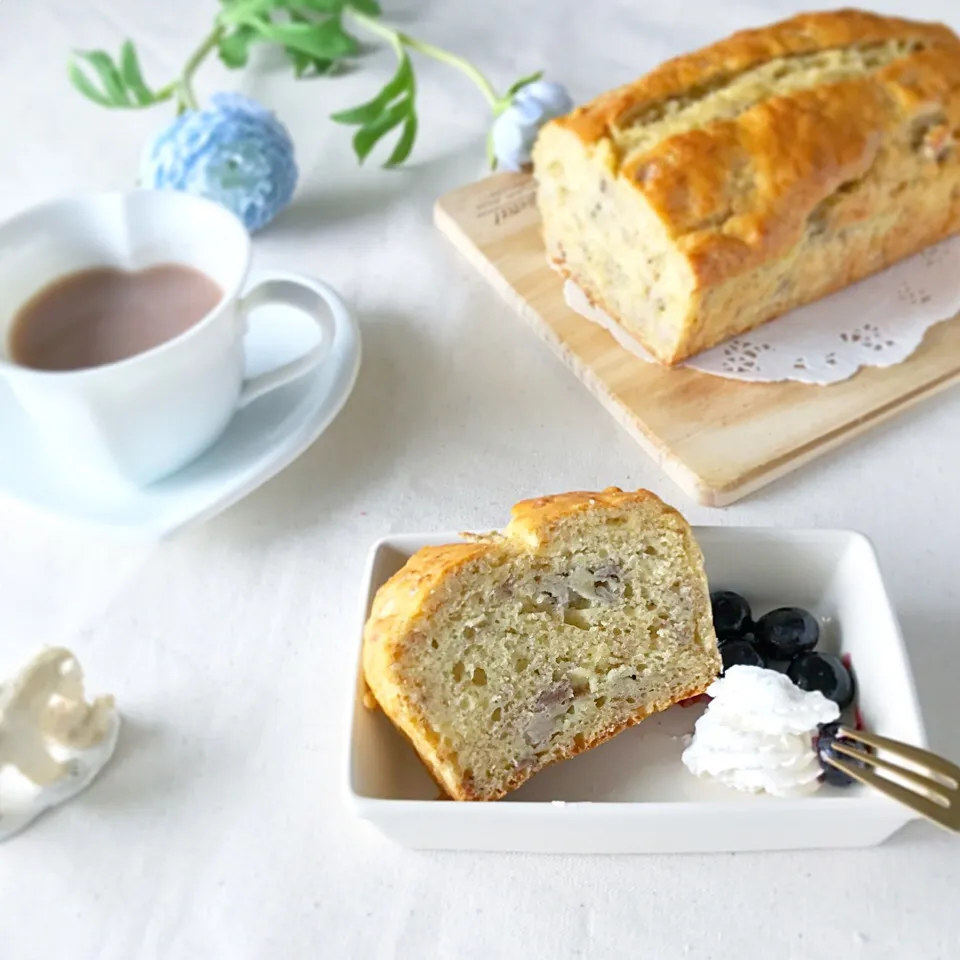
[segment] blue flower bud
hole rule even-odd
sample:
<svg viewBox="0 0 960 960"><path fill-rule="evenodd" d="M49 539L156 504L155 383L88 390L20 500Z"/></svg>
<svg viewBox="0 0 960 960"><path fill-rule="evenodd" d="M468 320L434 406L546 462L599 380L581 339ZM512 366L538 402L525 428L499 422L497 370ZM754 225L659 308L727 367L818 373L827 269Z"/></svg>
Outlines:
<svg viewBox="0 0 960 960"><path fill-rule="evenodd" d="M520 88L511 103L495 120L492 129L493 151L499 166L509 170L520 170L530 162L532 149L540 128L551 119L568 114L574 107L573 101L564 87L557 83L539 80Z"/></svg>
<svg viewBox="0 0 960 960"><path fill-rule="evenodd" d="M209 108L185 112L157 134L145 151L141 161L141 184L147 188L179 190L198 195L219 203L237 215L251 232L261 229L288 204L294 192L298 174L292 141L285 127L264 107L240 94L220 93L213 96Z"/></svg>

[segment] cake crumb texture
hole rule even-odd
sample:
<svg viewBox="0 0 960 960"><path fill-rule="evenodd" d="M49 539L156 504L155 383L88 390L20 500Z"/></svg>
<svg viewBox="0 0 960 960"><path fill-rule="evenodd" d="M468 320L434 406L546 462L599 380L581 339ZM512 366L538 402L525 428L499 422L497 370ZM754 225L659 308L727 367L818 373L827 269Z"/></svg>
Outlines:
<svg viewBox="0 0 960 960"><path fill-rule="evenodd" d="M684 518L648 491L625 492L613 487L601 492L574 492L518 502L506 530L460 543L421 549L377 592L365 630L362 658L365 682L380 708L410 741L437 782L453 800L492 800L503 796L550 763L577 755L669 705L703 692L721 670L701 553Z"/></svg>

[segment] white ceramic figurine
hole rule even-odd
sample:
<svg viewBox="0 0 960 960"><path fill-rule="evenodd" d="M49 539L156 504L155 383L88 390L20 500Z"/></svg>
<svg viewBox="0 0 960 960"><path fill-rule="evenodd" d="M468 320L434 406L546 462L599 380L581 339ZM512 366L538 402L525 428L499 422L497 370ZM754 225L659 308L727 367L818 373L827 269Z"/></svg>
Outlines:
<svg viewBox="0 0 960 960"><path fill-rule="evenodd" d="M120 720L112 696L99 697L89 703L85 700L82 669L73 654L64 648L49 648L40 653L16 677L0 685L0 842L20 830L46 809L70 799L89 785L112 756L117 740Z"/></svg>

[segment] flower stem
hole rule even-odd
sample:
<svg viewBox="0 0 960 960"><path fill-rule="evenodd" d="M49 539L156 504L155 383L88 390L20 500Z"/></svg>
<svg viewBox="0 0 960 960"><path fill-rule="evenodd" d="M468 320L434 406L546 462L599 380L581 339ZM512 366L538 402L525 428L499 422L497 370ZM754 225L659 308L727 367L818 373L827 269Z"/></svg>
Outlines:
<svg viewBox="0 0 960 960"><path fill-rule="evenodd" d="M467 60L428 43L407 36L401 35L402 41L408 46L424 55L451 66L460 71L473 81L493 109L497 106L499 99L488 79Z"/></svg>
<svg viewBox="0 0 960 960"><path fill-rule="evenodd" d="M182 108L196 110L198 109L198 103L192 87L192 77L208 55L218 44L225 30L222 26L218 26L211 31L187 61L179 78L175 83L178 99Z"/></svg>
<svg viewBox="0 0 960 960"><path fill-rule="evenodd" d="M492 109L496 112L502 100L496 93L489 80L466 59L389 27L374 19L351 8L350 14L360 26L390 42L397 49L407 47L433 59L453 67L468 77L478 88Z"/></svg>
<svg viewBox="0 0 960 960"><path fill-rule="evenodd" d="M179 86L179 81L173 81L154 91L154 103L164 101L169 99L177 93Z"/></svg>
<svg viewBox="0 0 960 960"><path fill-rule="evenodd" d="M388 41L394 47L402 46L402 35L397 31L381 23L375 19L359 12L351 7L350 14L360 26Z"/></svg>

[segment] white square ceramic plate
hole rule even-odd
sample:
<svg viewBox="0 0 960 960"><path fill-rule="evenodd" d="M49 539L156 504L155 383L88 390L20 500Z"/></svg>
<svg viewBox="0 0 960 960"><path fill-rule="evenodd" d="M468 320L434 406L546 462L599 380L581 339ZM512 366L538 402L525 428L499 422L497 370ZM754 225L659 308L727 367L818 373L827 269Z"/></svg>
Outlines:
<svg viewBox="0 0 960 960"><path fill-rule="evenodd" d="M917 815L859 785L845 790L825 786L814 795L793 800L748 795L694 778L680 762L684 735L690 733L703 707L676 707L646 720L592 751L544 770L503 801L492 803L438 802L438 791L411 747L380 712L364 708L359 681L354 699L347 777L347 796L356 813L398 843L415 848L581 853L693 852L870 846L881 842ZM870 542L854 532L721 527L696 529L712 589L733 588L747 595L756 616L777 605L800 605L813 611L824 623L821 648L850 654L859 686L858 701L867 729L924 747L926 738L904 645ZM376 589L421 546L457 541L458 534L393 536L375 543L368 562L357 642Z"/></svg>

